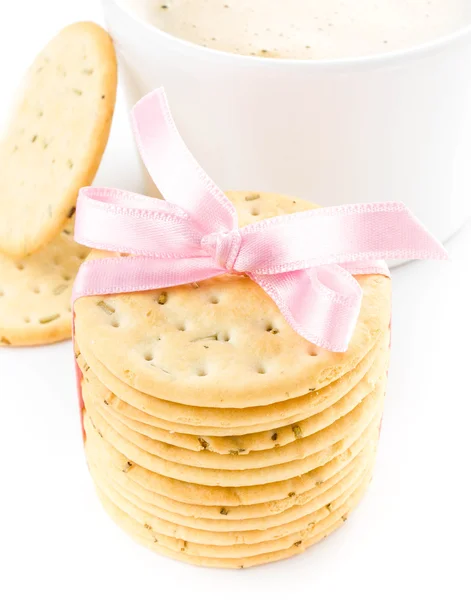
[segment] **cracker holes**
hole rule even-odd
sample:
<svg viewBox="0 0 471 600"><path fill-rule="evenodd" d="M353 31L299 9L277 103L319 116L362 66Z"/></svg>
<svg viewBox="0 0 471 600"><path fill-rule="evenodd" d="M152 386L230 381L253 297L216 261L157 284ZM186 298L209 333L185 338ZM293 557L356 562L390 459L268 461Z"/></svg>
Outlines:
<svg viewBox="0 0 471 600"><path fill-rule="evenodd" d="M153 352L149 350L149 351L144 352L143 356L145 361L149 362L152 361L154 357Z"/></svg>
<svg viewBox="0 0 471 600"><path fill-rule="evenodd" d="M186 331L187 328L185 323L179 323L181 324L177 324L177 327L176 325L178 331Z"/></svg>
<svg viewBox="0 0 471 600"><path fill-rule="evenodd" d="M267 324L265 330L266 328L266 332L273 334L271 335L275 335L279 334L279 329L277 328L272 324Z"/></svg>
<svg viewBox="0 0 471 600"><path fill-rule="evenodd" d="M28 324L32 322L31 321L30 317L27 317L27 316L23 318L24 322L24 323Z"/></svg>
<svg viewBox="0 0 471 600"><path fill-rule="evenodd" d="M230 334L226 332L219 332L217 335L217 340L223 342L229 342L231 338L230 339Z"/></svg>
<svg viewBox="0 0 471 600"><path fill-rule="evenodd" d="M25 267L24 266L22 263L18 263L16 266L17 269L21 271L24 270Z"/></svg>
<svg viewBox="0 0 471 600"><path fill-rule="evenodd" d="M210 301L211 304L219 304L220 300L218 297L214 296L212 297L211 297L209 301Z"/></svg>
<svg viewBox="0 0 471 600"><path fill-rule="evenodd" d="M65 273L63 274L62 275L62 279L65 281L69 281L71 280L71 276L69 274Z"/></svg>
<svg viewBox="0 0 471 600"><path fill-rule="evenodd" d="M37 285L36 285L32 287L31 290L34 294L40 294L41 291L39 286Z"/></svg>
<svg viewBox="0 0 471 600"><path fill-rule="evenodd" d="M266 368L262 365L260 365L259 367L258 365L257 372L258 374L262 374L262 375L267 373L267 372Z"/></svg>
<svg viewBox="0 0 471 600"><path fill-rule="evenodd" d="M314 347L310 347L308 350L308 355L312 357L317 357L318 355L317 349Z"/></svg>
<svg viewBox="0 0 471 600"><path fill-rule="evenodd" d="M199 377L203 377L208 375L207 369L203 367L201 367L196 370L196 375Z"/></svg>
<svg viewBox="0 0 471 600"><path fill-rule="evenodd" d="M88 255L88 251L82 251L77 254L79 255L77 255L80 260L84 260L86 259Z"/></svg>
<svg viewBox="0 0 471 600"><path fill-rule="evenodd" d="M260 214L260 209L257 207L252 207L251 211L250 212L252 216L259 216Z"/></svg>
<svg viewBox="0 0 471 600"><path fill-rule="evenodd" d="M120 327L120 323L118 319L115 317L113 317L110 323L113 328L118 328Z"/></svg>

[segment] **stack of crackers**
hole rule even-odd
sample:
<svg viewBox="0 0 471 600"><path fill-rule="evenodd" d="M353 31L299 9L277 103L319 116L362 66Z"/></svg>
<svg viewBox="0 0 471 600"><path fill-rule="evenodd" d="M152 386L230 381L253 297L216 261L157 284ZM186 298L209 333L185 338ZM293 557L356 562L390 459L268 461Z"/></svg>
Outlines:
<svg viewBox="0 0 471 600"><path fill-rule="evenodd" d="M79 188L92 182L106 146L115 104L117 77L115 52L110 37L102 28L92 23L76 23L64 29L46 46L33 63L25 77L12 114L0 145L0 345L30 345L54 342L71 337L71 293L74 277L89 251L74 242L73 235L75 204Z"/></svg>
<svg viewBox="0 0 471 600"><path fill-rule="evenodd" d="M240 568L275 561L301 552L342 526L364 493L371 478L383 406L389 350L390 280L380 275L365 275L356 277L363 290L362 308L347 352L334 353L310 344L290 328L271 299L247 276L235 274L168 289L79 299L75 304L76 356L82 373L83 415L87 461L100 499L109 515L138 542L161 554L199 565ZM234 192L227 194L237 209L240 227L264 218L313 208L309 203L290 197L268 194ZM92 257L104 256L104 252L94 252Z"/></svg>

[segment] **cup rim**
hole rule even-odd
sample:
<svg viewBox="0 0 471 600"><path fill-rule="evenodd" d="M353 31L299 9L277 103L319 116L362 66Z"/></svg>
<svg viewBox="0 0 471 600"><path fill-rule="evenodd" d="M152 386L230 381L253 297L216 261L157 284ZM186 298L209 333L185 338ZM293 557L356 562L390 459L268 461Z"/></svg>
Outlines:
<svg viewBox="0 0 471 600"><path fill-rule="evenodd" d="M275 67L286 66L293 68L305 68L321 70L328 68L361 67L377 67L408 59L418 59L432 52L439 52L471 35L471 24L461 27L449 34L440 36L432 40L403 49L389 52L385 52L368 55L352 56L342 58L322 59L307 59L285 58L278 59L271 57L254 56L235 53L203 46L168 33L151 24L119 0L102 0L106 16L106 5L112 5L125 16L154 35L158 35L169 42L185 49L209 58L226 61L245 63L246 66L250 65L277 66Z"/></svg>

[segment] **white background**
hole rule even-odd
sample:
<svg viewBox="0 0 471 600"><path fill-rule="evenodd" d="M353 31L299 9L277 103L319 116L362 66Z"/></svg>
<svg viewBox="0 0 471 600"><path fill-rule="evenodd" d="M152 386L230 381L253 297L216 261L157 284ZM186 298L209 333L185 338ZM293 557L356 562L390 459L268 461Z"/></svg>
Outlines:
<svg viewBox="0 0 471 600"><path fill-rule="evenodd" d="M448 263L412 263L394 270L393 348L388 395L376 470L369 492L345 527L317 547L288 561L242 571L228 571L197 568L162 558L134 544L108 519L96 499L83 457L70 342L36 349L0 349L0 598L11 600L32 598L75 599L206 598L310 598L335 600L343 598L470 598L471 590L469 581L471 524L470 486L471 356L470 280L471 274L471 223L446 244L453 259ZM99 0L21 0L0 4L0 119L4 118L18 79L35 54L60 27L75 20L102 20ZM111 138L97 183L140 190L141 181L128 128L126 107L119 97Z"/></svg>

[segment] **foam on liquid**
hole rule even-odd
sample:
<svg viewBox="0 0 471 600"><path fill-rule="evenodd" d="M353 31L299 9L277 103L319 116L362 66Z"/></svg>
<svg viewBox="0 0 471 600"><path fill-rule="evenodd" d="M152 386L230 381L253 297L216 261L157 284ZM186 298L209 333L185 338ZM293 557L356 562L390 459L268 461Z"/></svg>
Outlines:
<svg viewBox="0 0 471 600"><path fill-rule="evenodd" d="M120 0L130 10L165 32L200 45L239 54L279 58L324 59L368 55L409 48L450 33L471 22L471 0Z"/></svg>

